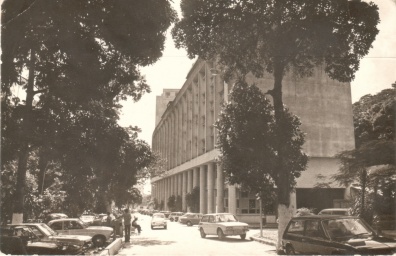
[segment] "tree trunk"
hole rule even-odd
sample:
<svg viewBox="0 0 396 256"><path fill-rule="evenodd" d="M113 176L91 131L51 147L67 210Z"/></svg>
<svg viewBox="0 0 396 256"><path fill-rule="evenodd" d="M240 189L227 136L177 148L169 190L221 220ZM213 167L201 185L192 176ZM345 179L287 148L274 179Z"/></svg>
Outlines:
<svg viewBox="0 0 396 256"><path fill-rule="evenodd" d="M363 219L366 215L365 204L365 193L367 182L367 172L365 168L362 172L361 177L361 183L362 187L361 194L361 214L363 217Z"/></svg>
<svg viewBox="0 0 396 256"><path fill-rule="evenodd" d="M15 200L12 221L12 223L23 223L24 199L24 195L26 176L28 156L30 151L29 146L30 135L32 134L32 111L33 105L34 87L35 55L35 51L31 48L31 53L29 67L29 74L26 92L26 99L23 117L22 129L21 140L22 141L20 150L18 156L18 161L17 178Z"/></svg>
<svg viewBox="0 0 396 256"><path fill-rule="evenodd" d="M277 251L281 251L281 239L285 229L289 221L294 215L296 208L295 204L290 204L295 201L290 199L291 195L290 186L290 177L289 170L285 169L284 164L284 146L286 142L281 124L284 116L284 109L282 95L282 81L284 74L284 64L275 56L274 65L274 88L270 93L273 98L275 116L275 120L277 125L277 133L278 169L278 179L277 183L278 191L278 234Z"/></svg>
<svg viewBox="0 0 396 256"><path fill-rule="evenodd" d="M38 166L39 170L38 179L38 188L39 194L43 194L44 190L46 189L45 184L45 176L48 164L47 151L42 148L40 148L39 155L39 162Z"/></svg>

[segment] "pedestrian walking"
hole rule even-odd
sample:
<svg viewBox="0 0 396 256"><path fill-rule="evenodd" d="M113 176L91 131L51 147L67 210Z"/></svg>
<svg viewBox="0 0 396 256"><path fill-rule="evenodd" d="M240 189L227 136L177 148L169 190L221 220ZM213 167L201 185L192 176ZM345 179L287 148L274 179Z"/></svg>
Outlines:
<svg viewBox="0 0 396 256"><path fill-rule="evenodd" d="M124 221L124 225L125 231L124 229L125 235L125 242L129 242L130 240L130 235L131 223L132 217L130 213L128 208L127 207L124 211L123 217Z"/></svg>

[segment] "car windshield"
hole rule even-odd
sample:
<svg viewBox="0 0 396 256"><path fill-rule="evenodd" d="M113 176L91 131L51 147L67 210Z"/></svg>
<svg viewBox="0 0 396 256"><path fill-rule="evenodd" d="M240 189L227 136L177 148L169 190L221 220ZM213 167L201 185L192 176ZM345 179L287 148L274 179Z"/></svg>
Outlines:
<svg viewBox="0 0 396 256"><path fill-rule="evenodd" d="M89 225L82 221L83 220L78 219L77 222L82 226L85 228L89 226Z"/></svg>
<svg viewBox="0 0 396 256"><path fill-rule="evenodd" d="M38 226L41 231L47 236L53 235L57 235L57 232L52 229L47 225L43 223L40 223L42 224L38 224L40 225Z"/></svg>
<svg viewBox="0 0 396 256"><path fill-rule="evenodd" d="M234 215L230 214L224 214L216 216L216 221L219 222L236 222L237 220Z"/></svg>
<svg viewBox="0 0 396 256"><path fill-rule="evenodd" d="M332 239L342 239L367 235L372 235L373 233L372 231L361 219L357 218L351 218L349 219L341 219L327 220L323 222L323 226L327 230L329 234Z"/></svg>
<svg viewBox="0 0 396 256"><path fill-rule="evenodd" d="M155 214L154 213L153 218L165 218L165 215L163 214Z"/></svg>

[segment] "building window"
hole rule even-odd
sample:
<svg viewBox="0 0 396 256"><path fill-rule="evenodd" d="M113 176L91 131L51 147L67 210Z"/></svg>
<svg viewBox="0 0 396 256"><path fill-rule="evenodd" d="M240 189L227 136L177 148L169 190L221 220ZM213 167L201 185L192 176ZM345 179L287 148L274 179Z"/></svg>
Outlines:
<svg viewBox="0 0 396 256"><path fill-rule="evenodd" d="M248 198L249 196L249 192L245 191L241 191L241 198Z"/></svg>
<svg viewBox="0 0 396 256"><path fill-rule="evenodd" d="M225 199L225 207L228 207L228 199Z"/></svg>

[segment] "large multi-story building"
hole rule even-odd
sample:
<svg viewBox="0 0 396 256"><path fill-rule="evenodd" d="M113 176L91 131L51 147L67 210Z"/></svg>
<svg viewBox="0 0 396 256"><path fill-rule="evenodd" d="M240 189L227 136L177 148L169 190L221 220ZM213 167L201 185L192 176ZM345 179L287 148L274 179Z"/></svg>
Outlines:
<svg viewBox="0 0 396 256"><path fill-rule="evenodd" d="M250 223L259 221L259 209L258 202L252 192L243 191L236 185L226 184L221 165L217 160L219 152L215 147L217 132L213 125L221 110L222 103L227 100L232 83L225 83L220 76L214 74L215 64L208 62L198 59L188 74L185 82L172 101L168 104L156 126L152 139L152 147L166 162L166 171L164 175L152 178L152 196L159 202L163 202L166 210L168 198L173 195L182 197L183 210L187 210L185 195L198 185L200 189L200 213L225 212L230 212L238 216L242 220ZM283 99L288 108L301 119L302 129L306 134L305 152L309 155L309 161L307 169L297 181L296 191L292 199L297 208L306 207L319 209L337 206L345 200L346 190L336 184L329 188L315 188L317 183L327 179L338 170L338 162L334 157L338 152L354 148L354 136L350 84L338 82L329 78L321 68L317 68L312 77L302 79L287 73L283 80ZM246 78L247 83L254 83L265 92L273 87L273 78L271 74L267 74L262 78L258 79L251 75ZM270 207L266 209L267 222L276 222L276 207Z"/></svg>

